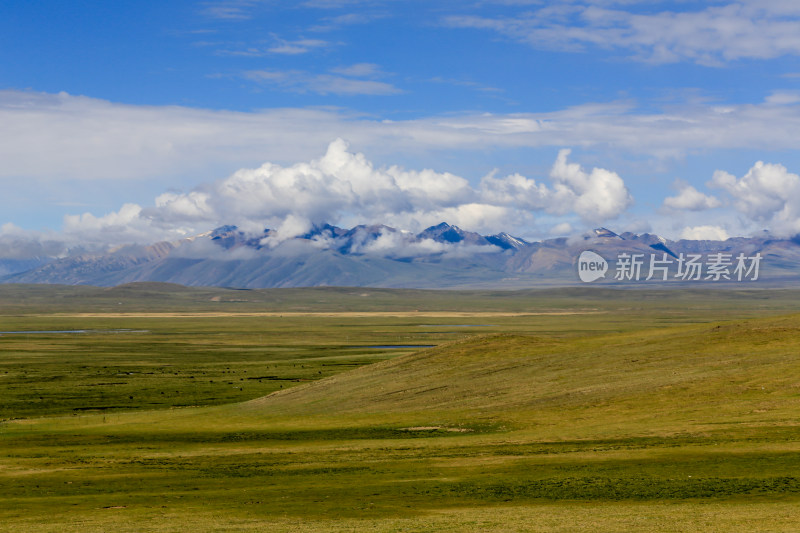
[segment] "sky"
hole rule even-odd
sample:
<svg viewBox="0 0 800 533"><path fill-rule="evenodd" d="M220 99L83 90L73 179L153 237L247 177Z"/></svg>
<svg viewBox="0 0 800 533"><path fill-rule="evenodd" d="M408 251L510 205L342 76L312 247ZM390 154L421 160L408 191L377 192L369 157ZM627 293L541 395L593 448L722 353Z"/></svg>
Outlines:
<svg viewBox="0 0 800 533"><path fill-rule="evenodd" d="M578 234L602 225L615 231L652 232L669 238L720 239L768 232L780 238L800 234L800 3L792 0L688 1L586 0L494 0L478 1L330 0L76 1L32 0L3 2L0 11L0 258L58 255L67 251L182 238L229 223L256 233L269 226L289 238L323 222L345 227L375 222L413 231L444 221L487 234L504 231L532 240Z"/></svg>

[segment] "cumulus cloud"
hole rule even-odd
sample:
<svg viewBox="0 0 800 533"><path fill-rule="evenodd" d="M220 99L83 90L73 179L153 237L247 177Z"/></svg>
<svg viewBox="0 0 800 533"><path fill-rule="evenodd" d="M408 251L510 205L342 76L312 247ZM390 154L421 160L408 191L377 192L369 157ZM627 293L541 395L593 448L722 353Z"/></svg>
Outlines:
<svg viewBox="0 0 800 533"><path fill-rule="evenodd" d="M287 167L268 163L256 169L242 169L227 178L205 187L204 194L208 194L208 204L214 212L213 218L218 221L227 220L239 225L251 221L267 224L281 224L291 216L295 220L307 221L306 225L337 221L346 214L354 214L363 220L379 220L384 217L421 210L426 212L458 205L471 198L473 193L467 181L455 175L428 170L416 171L391 167L387 169L376 168L363 154L350 152L345 141L338 139L330 144L323 158L306 163L298 163ZM169 216L176 220L179 213L171 210ZM177 203L175 198L167 207Z"/></svg>
<svg viewBox="0 0 800 533"><path fill-rule="evenodd" d="M790 236L800 233L800 176L790 172L783 165L766 163L759 161L742 177L738 178L724 171L717 170L709 184L722 190L730 196L737 211L752 221L765 224L772 233L781 236Z"/></svg>
<svg viewBox="0 0 800 533"><path fill-rule="evenodd" d="M722 205L721 201L717 198L703 193L699 191L694 187L684 182L678 182L678 186L679 190L677 195L665 198L663 204L665 208L677 210L699 211L716 208Z"/></svg>
<svg viewBox="0 0 800 533"><path fill-rule="evenodd" d="M87 245L100 244L119 244L135 242L148 243L154 240L169 240L185 236L185 231L179 226L169 226L165 227L155 222L153 218L144 215L142 207L136 204L126 203L118 211L99 216L87 212L79 215L65 215L63 223L62 232L68 241L81 242Z"/></svg>
<svg viewBox="0 0 800 533"><path fill-rule="evenodd" d="M149 218L166 223L176 220L197 221L201 221L208 220L213 214L213 209L209 204L210 199L209 194L201 191L193 191L187 194L182 194L171 192L164 193L155 198L155 209L146 210Z"/></svg>
<svg viewBox="0 0 800 533"><path fill-rule="evenodd" d="M482 179L480 185L482 197L486 202L502 205L516 205L533 210L541 210L547 208L554 192L544 184L525 177L517 173L498 179L493 172Z"/></svg>
<svg viewBox="0 0 800 533"><path fill-rule="evenodd" d="M567 163L567 158L571 151L563 148L559 153L550 175L555 184L556 213L562 213L573 209L583 220L591 222L599 222L617 217L628 207L632 204L633 200L621 177L612 171L600 168L593 168L590 173L585 172L578 163Z"/></svg>
<svg viewBox="0 0 800 533"><path fill-rule="evenodd" d="M161 220L192 222L199 213L219 221L241 224L247 221L268 224L288 224L299 233L307 232L311 225L337 221L349 217L419 229L418 225L434 224L443 220L474 229L499 229L515 219L529 221L527 211L543 211L561 214L573 213L589 223L615 218L630 205L632 200L622 178L610 171L596 168L587 173L577 164L566 161L570 150L560 151L550 175L552 187L518 175L501 178L487 176L476 190L465 179L450 173L425 169L418 171L398 167L376 168L363 154L350 152L346 142L339 139L330 144L324 156L319 159L286 167L268 163L256 169L243 169L205 188L182 196L171 194L160 202ZM276 235L291 237L287 230L279 230Z"/></svg>
<svg viewBox="0 0 800 533"><path fill-rule="evenodd" d="M429 238L417 239L413 233L405 231L400 231L385 227L379 227L376 238L367 238L368 230L356 231L355 244L350 252L385 257L389 257L401 259L426 255L440 255L447 258L474 258L476 255L502 251L498 247L491 245L479 245L462 242L456 243L442 243Z"/></svg>
<svg viewBox="0 0 800 533"><path fill-rule="evenodd" d="M506 206L493 205L488 203L471 202L449 207L435 208L427 211L422 209L389 215L387 220L389 224L414 231L418 231L445 221L454 225L474 231L491 233L504 229L518 228L527 224L532 225L534 221L532 216L522 210Z"/></svg>
<svg viewBox="0 0 800 533"><path fill-rule="evenodd" d="M370 228L357 228L353 240L352 253L398 258L413 257L424 255L440 254L444 253L453 246L430 239L417 240L411 232L399 231L386 227L378 227L377 232L377 237L372 238Z"/></svg>
<svg viewBox="0 0 800 533"><path fill-rule="evenodd" d="M62 237L51 232L42 232L23 229L11 223L0 224L0 259L23 259L53 257L63 256L69 250Z"/></svg>
<svg viewBox="0 0 800 533"><path fill-rule="evenodd" d="M499 178L493 174L484 178L477 189L461 176L429 169L411 170L397 166L377 167L361 153L351 151L344 140L336 139L321 158L286 166L268 162L257 168L238 170L226 178L201 185L189 192L166 192L157 196L150 207L126 202L118 211L99 215L86 213L65 216L62 233L65 239L95 246L129 243L148 243L158 240L177 240L226 224L232 224L248 234L260 236L266 227L272 230L260 241L263 246L274 248L325 223L379 223L415 231L445 221L471 230L490 233L532 227L537 213L551 213L579 218L589 223L616 217L630 205L631 199L623 180L614 172L596 168L588 171L567 160L569 150L560 150L547 182L540 183L517 174ZM402 234L391 234L370 245L390 249L408 244ZM311 245L330 248L333 236L322 235ZM431 242L413 245L436 249Z"/></svg>
<svg viewBox="0 0 800 533"><path fill-rule="evenodd" d="M560 215L573 212L587 223L596 223L615 218L623 212L632 204L633 200L622 178L614 172L599 168L594 168L588 173L578 163L570 163L567 159L571 152L569 149L561 149L550 172L551 186L515 174L502 178L497 178L493 175L486 176L481 183L483 198L491 202L547 212Z"/></svg>
<svg viewBox="0 0 800 533"><path fill-rule="evenodd" d="M712 240L723 241L729 238L727 231L722 227L711 225L701 225L703 226L685 227L680 234L680 239L693 240Z"/></svg>
<svg viewBox="0 0 800 533"><path fill-rule="evenodd" d="M313 229L313 225L311 221L305 217L288 214L275 231L271 231L269 235L261 240L260 244L273 248L282 242L308 233Z"/></svg>
<svg viewBox="0 0 800 533"><path fill-rule="evenodd" d="M554 236L562 236L569 235L573 232L573 228L571 224L567 222L557 224L549 229L549 233Z"/></svg>

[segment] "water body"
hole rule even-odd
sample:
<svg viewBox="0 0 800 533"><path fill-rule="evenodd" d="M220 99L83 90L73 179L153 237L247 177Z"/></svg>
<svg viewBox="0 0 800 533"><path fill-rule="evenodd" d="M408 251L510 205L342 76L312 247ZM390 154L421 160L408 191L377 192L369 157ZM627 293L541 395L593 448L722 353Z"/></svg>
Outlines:
<svg viewBox="0 0 800 533"><path fill-rule="evenodd" d="M496 326L491 324L426 324L422 325L419 325L419 327L491 327Z"/></svg>
<svg viewBox="0 0 800 533"><path fill-rule="evenodd" d="M421 348L431 348L437 345L371 345L369 346L350 346L350 348L359 348L382 349L398 349Z"/></svg>
<svg viewBox="0 0 800 533"><path fill-rule="evenodd" d="M0 331L0 335L21 335L54 334L67 334L104 333L146 333L150 331L146 330L136 330L120 329L118 330L39 330L17 331Z"/></svg>
<svg viewBox="0 0 800 533"><path fill-rule="evenodd" d="M87 333L87 330L31 330L27 331L0 331L0 335L15 334L51 334L74 333Z"/></svg>

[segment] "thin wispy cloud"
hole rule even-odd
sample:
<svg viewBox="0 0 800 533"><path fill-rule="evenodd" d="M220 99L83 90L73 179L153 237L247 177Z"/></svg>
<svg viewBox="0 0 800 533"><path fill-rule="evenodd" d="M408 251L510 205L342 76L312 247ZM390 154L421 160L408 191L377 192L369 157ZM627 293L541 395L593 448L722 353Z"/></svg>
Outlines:
<svg viewBox="0 0 800 533"><path fill-rule="evenodd" d="M216 55L234 57L244 57L261 58L273 55L299 55L308 53L317 50L331 47L335 44L328 41L317 39L308 39L286 40L275 37L272 44L251 46L241 44L234 46L228 44L216 51ZM211 43L218 45L223 43Z"/></svg>
<svg viewBox="0 0 800 533"><path fill-rule="evenodd" d="M431 83L450 85L470 88L474 90L486 93L501 94L506 91L502 88L483 85L474 81L443 77L441 75L425 80Z"/></svg>
<svg viewBox="0 0 800 533"><path fill-rule="evenodd" d="M333 74L316 74L298 70L288 71L250 70L242 74L245 79L267 86L273 86L289 91L301 93L309 92L322 95L356 96L361 95L371 95L375 96L400 94L402 90L389 83L370 79L362 79Z"/></svg>
<svg viewBox="0 0 800 533"><path fill-rule="evenodd" d="M306 53L314 49L322 48L330 46L330 43L326 41L317 39L298 39L300 40L288 41L283 41L278 44L267 49L268 53L294 55Z"/></svg>
<svg viewBox="0 0 800 533"><path fill-rule="evenodd" d="M201 3L200 14L212 19L239 21L245 21L254 17L258 8L264 6L270 6L271 2L264 0L216 0ZM306 0L308 1L295 3L292 7L325 10L334 10L377 3L373 0ZM339 25L348 24L357 19L358 14L346 14L326 18Z"/></svg>
<svg viewBox="0 0 800 533"><path fill-rule="evenodd" d="M723 4L699 4L700 8L677 11L653 11L652 5L644 2L593 2L589 1L561 2L527 6L517 15L492 16L467 14L446 16L444 22L447 26L487 30L539 49L579 52L594 48L616 51L636 60L653 63L668 63L687 61L710 66L716 66L741 59L768 59L788 55L800 55L800 34L797 30L800 19L800 10L797 3L776 1L765 2L748 0Z"/></svg>
<svg viewBox="0 0 800 533"><path fill-rule="evenodd" d="M221 0L223 1L207 2L202 4L201 14L212 19L239 21L249 20L252 16L252 8L259 3L255 0Z"/></svg>
<svg viewBox="0 0 800 533"><path fill-rule="evenodd" d="M307 28L308 31L321 33L334 31L356 25L366 25L379 19L391 16L385 12L363 12L350 13L329 17L323 17L320 22Z"/></svg>
<svg viewBox="0 0 800 533"><path fill-rule="evenodd" d="M641 111L631 102L582 105L547 113L482 114L456 114L390 121L335 109L277 109L248 112L219 111L173 106L132 106L79 96L0 90L0 160L0 177L49 179L70 178L88 179L145 178L169 174L178 170L212 168L267 159L307 158L337 136L345 136L362 149L416 153L434 150L483 150L523 147L599 147L609 154L643 154L653 158L682 158L696 150L726 149L800 150L800 104L778 105L771 103L718 106L712 103L668 107L661 111ZM254 71L249 74L262 83L307 90L318 82L317 90L384 93L396 91L391 85L372 86L373 80L344 80L364 83L336 88L338 76L320 77L301 72Z"/></svg>
<svg viewBox="0 0 800 533"><path fill-rule="evenodd" d="M338 9L361 5L375 4L381 2L374 0L307 0L301 3L301 6L319 9Z"/></svg>
<svg viewBox="0 0 800 533"><path fill-rule="evenodd" d="M359 63L353 65L337 67L330 69L330 72L352 77L379 77L385 75L377 64L371 63Z"/></svg>

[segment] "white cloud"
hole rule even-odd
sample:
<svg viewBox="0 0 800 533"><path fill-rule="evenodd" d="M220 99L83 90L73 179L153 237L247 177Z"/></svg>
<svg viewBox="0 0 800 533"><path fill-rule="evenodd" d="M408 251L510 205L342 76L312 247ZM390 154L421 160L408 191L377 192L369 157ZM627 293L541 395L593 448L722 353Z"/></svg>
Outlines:
<svg viewBox="0 0 800 533"><path fill-rule="evenodd" d="M278 109L250 112L213 111L172 106L129 106L81 96L0 90L0 161L0 179L160 179L192 175L194 182L229 173L242 166L254 166L265 160L286 162L311 159L333 139L341 136L373 154L414 155L444 152L490 153L496 149L576 146L601 147L610 155L664 158L681 157L695 150L735 149L800 150L800 105L775 105L771 103L723 106L695 104L672 108L660 113L639 113L632 101L578 106L548 113L490 114L466 114L398 121L381 120L330 109Z"/></svg>
<svg viewBox="0 0 800 533"><path fill-rule="evenodd" d="M69 215L65 217L64 224L64 231L68 233L72 232L79 233L89 230L122 232L126 230L132 223L141 220L140 216L142 209L139 205L127 203L119 211L111 213L98 217L90 213L85 213L81 215Z"/></svg>
<svg viewBox="0 0 800 533"><path fill-rule="evenodd" d="M372 14L358 13L350 13L331 17L326 17L322 19L322 23L309 28L310 31L319 32L324 32L331 31L348 26L368 23L373 20L379 18L383 18L385 15L373 13Z"/></svg>
<svg viewBox="0 0 800 533"><path fill-rule="evenodd" d="M403 91L389 83L373 80L354 79L341 76L326 74L318 74L307 79L304 85L304 89L322 95L332 94L341 95L390 95L402 93Z"/></svg>
<svg viewBox="0 0 800 533"><path fill-rule="evenodd" d="M591 47L622 50L638 60L657 63L667 63L687 60L705 65L717 65L740 59L767 59L787 55L800 55L800 35L797 31L800 12L794 2L748 0L735 2L703 4L698 8L681 11L642 11L635 5L643 2L600 2L586 0L577 2L545 3L543 7L527 7L516 16L497 17L477 16L452 16L445 19L446 24L454 27L475 28L494 31L539 49L578 51Z"/></svg>
<svg viewBox="0 0 800 533"><path fill-rule="evenodd" d="M387 95L398 94L402 91L389 83L370 79L361 79L332 74L314 74L303 71L284 71L252 70L244 73L246 79L265 85L275 85L288 90L303 93L309 92L324 95L333 94L342 96L365 95Z"/></svg>
<svg viewBox="0 0 800 533"><path fill-rule="evenodd" d="M63 237L50 232L42 232L23 229L11 223L0 224L0 259L25 259L41 257L57 257L62 256L68 251L68 247L64 242Z"/></svg>
<svg viewBox="0 0 800 533"><path fill-rule="evenodd" d="M126 203L118 211L99 216L87 212L80 215L65 215L63 224L62 232L67 242L80 243L89 247L96 246L130 243L140 243L145 244L158 240L175 240L186 236L195 228L177 223L167 225L159 223L152 217L144 215L142 207L136 204Z"/></svg>
<svg viewBox="0 0 800 533"><path fill-rule="evenodd" d="M247 0L223 0L207 4L201 14L214 19L231 20L246 20L251 18L251 9L254 2Z"/></svg>
<svg viewBox="0 0 800 533"><path fill-rule="evenodd" d="M407 196L410 204L425 209L432 209L443 206L448 207L463 204L471 201L475 198L476 194L466 179L447 172L441 173L426 168L420 171L408 171L396 166L392 166L386 170L386 175L390 177Z"/></svg>
<svg viewBox="0 0 800 533"><path fill-rule="evenodd" d="M209 194L201 191L193 191L187 194L182 194L171 192L164 193L155 198L155 208L151 212L151 218L158 219L167 222L174 220L190 221L195 220L204 221L213 216L213 210L209 204L210 199Z"/></svg>
<svg viewBox="0 0 800 533"><path fill-rule="evenodd" d="M448 207L426 212L418 211L411 213L412 220L417 222L419 230L444 221L463 228L468 228L472 231L491 232L497 232L502 228L511 225L515 226L524 220L523 214L511 208L483 203L474 202Z"/></svg>
<svg viewBox="0 0 800 533"><path fill-rule="evenodd" d="M0 259L24 259L50 257L63 257L70 254L106 250L111 246L132 243L148 244L157 241L170 241L186 237L189 229L178 225L166 225L144 215L144 210L138 205L129 203L122 206L118 211L99 216L89 213L65 216L61 232L26 230L8 222L0 227Z"/></svg>
<svg viewBox="0 0 800 533"><path fill-rule="evenodd" d="M551 235L559 237L562 237L566 235L570 235L574 230L571 224L567 222L563 222L556 225L549 229L550 236Z"/></svg>
<svg viewBox="0 0 800 533"><path fill-rule="evenodd" d="M331 72L352 77L371 77L383 75L378 65L373 63L358 63L344 67L339 67L331 69Z"/></svg>
<svg viewBox="0 0 800 533"><path fill-rule="evenodd" d="M790 236L800 233L800 176L790 172L783 165L766 163L759 161L742 177L738 179L729 173L719 170L715 172L709 184L726 192L732 198L735 208L746 217L755 222L768 224L771 232L780 236Z"/></svg>
<svg viewBox="0 0 800 533"><path fill-rule="evenodd" d="M280 224L277 229L271 232L269 236L261 240L260 244L268 246L272 248L276 246L282 242L307 233L313 228L312 222L305 217L289 214Z"/></svg>
<svg viewBox="0 0 800 533"><path fill-rule="evenodd" d="M461 242L457 243L444 243L435 241L431 239L416 239L413 234L404 232L382 230L376 239L365 240L362 246L353 252L384 257L403 258L440 254L447 258L469 258L481 254L492 253L502 251L498 247L491 245L478 245Z"/></svg>
<svg viewBox="0 0 800 533"><path fill-rule="evenodd" d="M765 103L776 105L791 105L800 103L800 92L796 91L775 91L765 98Z"/></svg>
<svg viewBox="0 0 800 533"><path fill-rule="evenodd" d="M664 199L663 206L670 209L680 210L699 211L716 208L722 205L721 201L717 198L713 196L707 195L699 191L694 187L684 182L678 182L679 191L676 196L668 197Z"/></svg>
<svg viewBox="0 0 800 533"><path fill-rule="evenodd" d="M551 173L552 187L515 175L500 180L489 175L476 190L462 177L429 169L409 170L396 166L377 168L363 154L351 152L346 141L336 139L321 158L288 166L266 163L257 168L238 170L226 178L198 186L195 190L183 193L169 192L158 195L149 208L127 202L117 211L98 216L91 213L65 216L61 239L94 247L131 243L149 243L159 240L175 240L196 234L224 224L233 224L251 235L261 235L266 227L273 230L261 243L273 248L324 223L378 223L416 231L444 221L475 231L490 233L532 228L536 212L555 212L594 221L616 216L631 202L623 180L615 173L599 168L586 173L578 164L567 162L568 149L560 151ZM403 236L386 236L377 246L404 245ZM330 236L312 244L318 247L329 247ZM430 247L430 242L414 246Z"/></svg>
<svg viewBox="0 0 800 533"><path fill-rule="evenodd" d="M77 245L89 249L112 245L180 239L225 224L234 224L247 233L258 235L267 227L275 230L263 244L274 247L325 222L351 226L362 223L385 224L414 232L443 221L486 234L500 231L527 234L535 227L540 235L549 227L558 234L581 230L573 224L580 219L584 226L621 217L625 229L631 230L628 208L633 201L623 179L615 172L600 168L586 169L568 159L570 150L560 149L547 179L540 181L515 174L500 178L490 173L474 188L461 176L429 169L411 170L396 166L377 167L361 153L351 152L346 142L338 139L330 143L323 157L287 166L271 163L250 169L241 169L224 178L182 193L172 191L158 195L150 207L127 202L118 211L99 215L88 213L65 216L61 234L28 232L8 223L0 229L0 244L39 254L61 254ZM683 219L682 238L726 239L732 228L754 231L767 228L776 236L790 236L800 233L800 177L778 164L757 163L741 179L723 171L716 171L709 185L719 189L740 218L709 226L703 218ZM680 181L678 194L663 201L666 208L694 211L722 206L720 199L703 193ZM405 246L402 234L383 237L380 245L387 249ZM310 244L314 247L330 247L332 236Z"/></svg>
<svg viewBox="0 0 800 533"><path fill-rule="evenodd" d="M311 225L337 221L350 217L359 221L390 222L433 221L437 223L446 220L469 227L497 226L508 214L506 207L474 203L478 195L464 178L448 173L441 173L428 169L417 171L398 167L376 168L363 154L350 152L346 142L339 139L330 144L324 156L306 163L298 163L288 167L267 163L256 169L241 169L228 177L186 194L169 193L158 198L156 208L145 211L148 217L161 221L171 221L176 224L197 222L199 214L209 223L223 223L281 226L292 220L291 227L303 226L298 232L305 233ZM279 240L294 236L285 231L278 231Z"/></svg>
<svg viewBox="0 0 800 533"><path fill-rule="evenodd" d="M620 175L602 168L593 168L591 173L586 173L578 163L567 163L567 157L571 151L567 149L562 149L559 153L550 175L554 183L554 207L550 210L559 214L574 210L584 221L599 222L617 217L634 202Z"/></svg>
<svg viewBox="0 0 800 533"><path fill-rule="evenodd" d="M729 236L726 230L718 226L708 225L702 225L704 226L685 227L682 231L679 238L689 240L713 240L722 241L727 240Z"/></svg>
<svg viewBox="0 0 800 533"><path fill-rule="evenodd" d="M594 223L616 218L632 204L633 200L621 177L616 173L600 168L594 168L588 174L578 163L568 163L567 158L571 152L567 149L561 149L550 173L552 187L515 174L502 178L496 178L492 173L481 181L482 196L486 201L536 210L542 210L555 214L577 213L584 221Z"/></svg>
<svg viewBox="0 0 800 533"><path fill-rule="evenodd" d="M276 54L295 55L306 53L315 48L321 48L329 46L329 42L316 39L300 39L293 41L282 41L278 44L267 49L267 52Z"/></svg>
<svg viewBox="0 0 800 533"><path fill-rule="evenodd" d="M235 44L236 47L231 46L216 51L215 54L220 56L241 57L249 57L254 58L265 57L276 54L281 55L299 55L307 53L315 49L330 47L332 43L323 40L313 39L301 39L290 41L276 38L276 43L271 46L249 46L242 48L240 43Z"/></svg>
<svg viewBox="0 0 800 533"><path fill-rule="evenodd" d="M482 179L480 185L483 199L488 202L503 205L515 205L525 208L536 210L545 209L549 205L553 192L545 184L537 183L535 179L530 179L518 174L514 174L501 178L496 178L495 173L491 173Z"/></svg>
<svg viewBox="0 0 800 533"><path fill-rule="evenodd" d="M413 234L399 231L391 231L381 228L376 239L367 239L365 232L364 237L360 242L356 238L356 244L351 251L355 253L400 258L444 253L453 246L430 239L416 240Z"/></svg>

